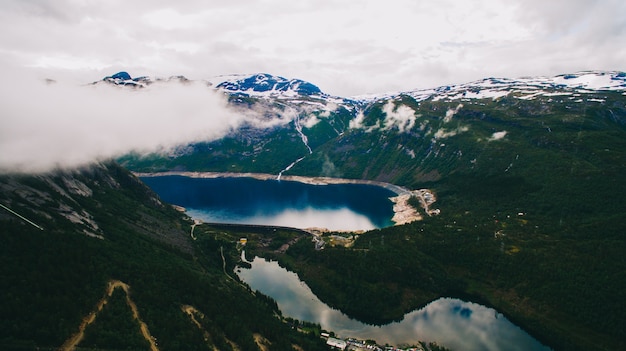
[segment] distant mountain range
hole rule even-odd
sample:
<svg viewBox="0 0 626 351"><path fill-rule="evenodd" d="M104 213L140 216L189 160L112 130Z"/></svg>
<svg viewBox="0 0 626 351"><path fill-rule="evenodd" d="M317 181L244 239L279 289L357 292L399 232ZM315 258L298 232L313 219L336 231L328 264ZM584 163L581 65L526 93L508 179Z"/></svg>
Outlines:
<svg viewBox="0 0 626 351"><path fill-rule="evenodd" d="M614 71L582 71L576 73L545 77L497 78L493 77L458 85L449 85L428 89L419 89L395 93L371 94L340 98L358 101L372 101L402 95L409 95L420 101L432 98L436 100L447 99L453 100L466 99L496 98L512 94L526 100L543 92L548 94L554 90L569 90L573 94L600 91L626 91L626 72ZM265 73L258 73L249 75L241 74L218 76L206 80L210 85L234 95L275 98L317 95L321 97L330 97L312 83L297 79L290 79ZM103 81L119 85L128 85L142 87L161 81L179 80L186 81L184 76L172 76L168 78L152 78L145 76L133 78L126 72L119 72L113 75L105 77Z"/></svg>
<svg viewBox="0 0 626 351"><path fill-rule="evenodd" d="M606 111L609 118L622 125L626 122L621 105L617 101L623 100L626 89L626 72L586 71L555 76L512 79L506 78L489 78L465 84L377 95L339 97L326 94L312 83L265 74L221 76L205 81L208 87L225 93L233 107L253 112L257 119L244 124L223 139L184 145L172 150L166 155L129 155L120 159L122 164L134 170L148 171L161 170L231 170L245 172L263 171L278 174L288 171L293 174L344 176L390 181L398 181L410 175L390 164L380 164L386 160L397 162L420 161L421 166L412 167L426 173L441 167L424 167L432 159L445 155L444 140L453 141L455 135L473 135L475 140L485 140L514 137L516 132L503 125L497 127L487 111L508 111L517 115L524 110L526 114L548 115L532 120L548 130L554 127L550 112L556 109L576 111L589 108L602 109L611 105ZM366 152L371 155L372 147L365 145L365 139L376 145L374 134L407 138L395 150L386 152L399 153L396 158L363 158L357 155ZM131 78L125 71L103 79L104 81L119 85L142 87L155 83L187 82L185 77L176 76L165 79ZM464 145L456 152L472 154ZM483 115L482 119L476 119L478 113ZM363 142L362 149L355 145ZM389 143L383 143L378 146L385 147Z"/></svg>

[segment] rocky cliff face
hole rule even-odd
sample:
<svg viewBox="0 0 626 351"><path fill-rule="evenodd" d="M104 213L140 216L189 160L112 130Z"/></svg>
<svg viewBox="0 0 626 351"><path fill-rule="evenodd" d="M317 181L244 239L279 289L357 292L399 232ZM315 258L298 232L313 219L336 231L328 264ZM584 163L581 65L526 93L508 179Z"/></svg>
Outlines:
<svg viewBox="0 0 626 351"><path fill-rule="evenodd" d="M116 226L126 227L163 243L191 253L191 246L184 232L177 228L176 220L171 216L176 213L167 205L163 204L153 192L127 171L112 163L99 163L74 170L58 171L35 175L0 175L0 202L5 208L0 214L0 219L28 229L39 229L45 232L69 234L73 233L87 236L97 240L110 240L113 234L108 232L109 228Z"/></svg>

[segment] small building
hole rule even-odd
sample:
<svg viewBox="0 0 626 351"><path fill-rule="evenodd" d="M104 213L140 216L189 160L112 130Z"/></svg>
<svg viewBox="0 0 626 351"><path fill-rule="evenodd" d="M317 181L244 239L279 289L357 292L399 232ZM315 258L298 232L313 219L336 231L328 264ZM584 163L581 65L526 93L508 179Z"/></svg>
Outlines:
<svg viewBox="0 0 626 351"><path fill-rule="evenodd" d="M343 340L338 339L329 337L326 344L330 346L334 349L344 350L347 346L347 342Z"/></svg>
<svg viewBox="0 0 626 351"><path fill-rule="evenodd" d="M247 238L241 238L240 237L239 242L241 245L246 245L247 241Z"/></svg>

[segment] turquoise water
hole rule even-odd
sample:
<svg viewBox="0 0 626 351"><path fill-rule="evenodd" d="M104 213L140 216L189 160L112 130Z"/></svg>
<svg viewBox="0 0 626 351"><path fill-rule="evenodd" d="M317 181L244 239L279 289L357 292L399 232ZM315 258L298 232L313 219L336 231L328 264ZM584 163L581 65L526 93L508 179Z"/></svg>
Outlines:
<svg viewBox="0 0 626 351"><path fill-rule="evenodd" d="M159 176L155 177L141 177L142 181L150 187L166 202L185 207L190 216L208 222L270 225L285 226L300 228L319 227L335 230L369 230L393 225L393 204L388 198L396 195L392 191L374 185L354 184L342 184L314 185L291 181L261 180L250 178L195 178L180 176Z"/></svg>

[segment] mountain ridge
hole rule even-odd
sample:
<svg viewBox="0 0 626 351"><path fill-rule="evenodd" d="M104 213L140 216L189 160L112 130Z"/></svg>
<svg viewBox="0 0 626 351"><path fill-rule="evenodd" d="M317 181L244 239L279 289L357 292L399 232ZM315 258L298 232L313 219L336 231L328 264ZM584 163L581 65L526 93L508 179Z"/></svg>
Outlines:
<svg viewBox="0 0 626 351"><path fill-rule="evenodd" d="M572 73L566 73L553 76L524 76L516 78L496 77L490 77L470 82L445 85L430 88L406 90L382 93L374 93L343 96L335 96L325 93L315 84L296 78L289 79L281 76L263 73L219 75L204 80L207 84L225 92L247 96L266 97L293 97L299 95L315 95L360 101L371 101L403 95L410 95L421 101L430 98L437 98L438 93L443 95L437 99L484 98L495 98L503 96L496 93L505 89L517 88L523 93L525 98L531 98L532 90L543 89L566 89L581 93L593 91L621 91L626 90L626 73L621 71L585 70ZM101 80L118 85L127 85L144 87L153 83L174 80L189 81L185 76L176 75L167 78L143 76L132 78L128 72L122 71ZM475 95L458 96L450 94L465 91L474 91ZM478 92L485 91L483 95Z"/></svg>
<svg viewBox="0 0 626 351"><path fill-rule="evenodd" d="M439 156L444 140L465 133L473 127L463 121L463 115L479 113L485 115L497 111L507 110L514 114L545 113L565 108L574 111L584 111L595 106L605 110L617 123L626 123L619 100L626 94L626 73L615 71L584 71L576 74L566 74L548 78L498 79L490 78L466 84L353 99L329 96L323 93L299 94L292 90L284 92L266 84L255 91L253 84L260 75L222 77L223 81L218 79L209 86L227 94L231 106L254 112L256 118L273 127L256 127L253 120L219 140L185 145L175 149L166 158L153 154L148 156L150 167L143 167L140 155L121 157L122 164L136 171L151 172L161 170L267 172L278 174L282 172L311 176L344 176L347 172L331 156L332 148L344 148L343 144L356 134L371 135L373 131L387 135L403 135L408 139L399 146L408 157L405 162ZM369 171L355 174L352 169L350 177L393 182L397 177L394 170L373 173ZM511 133L502 127L476 134L476 140L498 140L511 138ZM232 146L233 154L223 155L208 151L226 143ZM539 123L552 130L546 119L538 119ZM280 160L280 164L268 165L269 159ZM288 83L288 79L278 77L279 82ZM232 87L232 90L221 89L219 85ZM262 75L262 83L268 80L267 75ZM471 122L485 125L484 121ZM314 158L317 165L311 164Z"/></svg>

